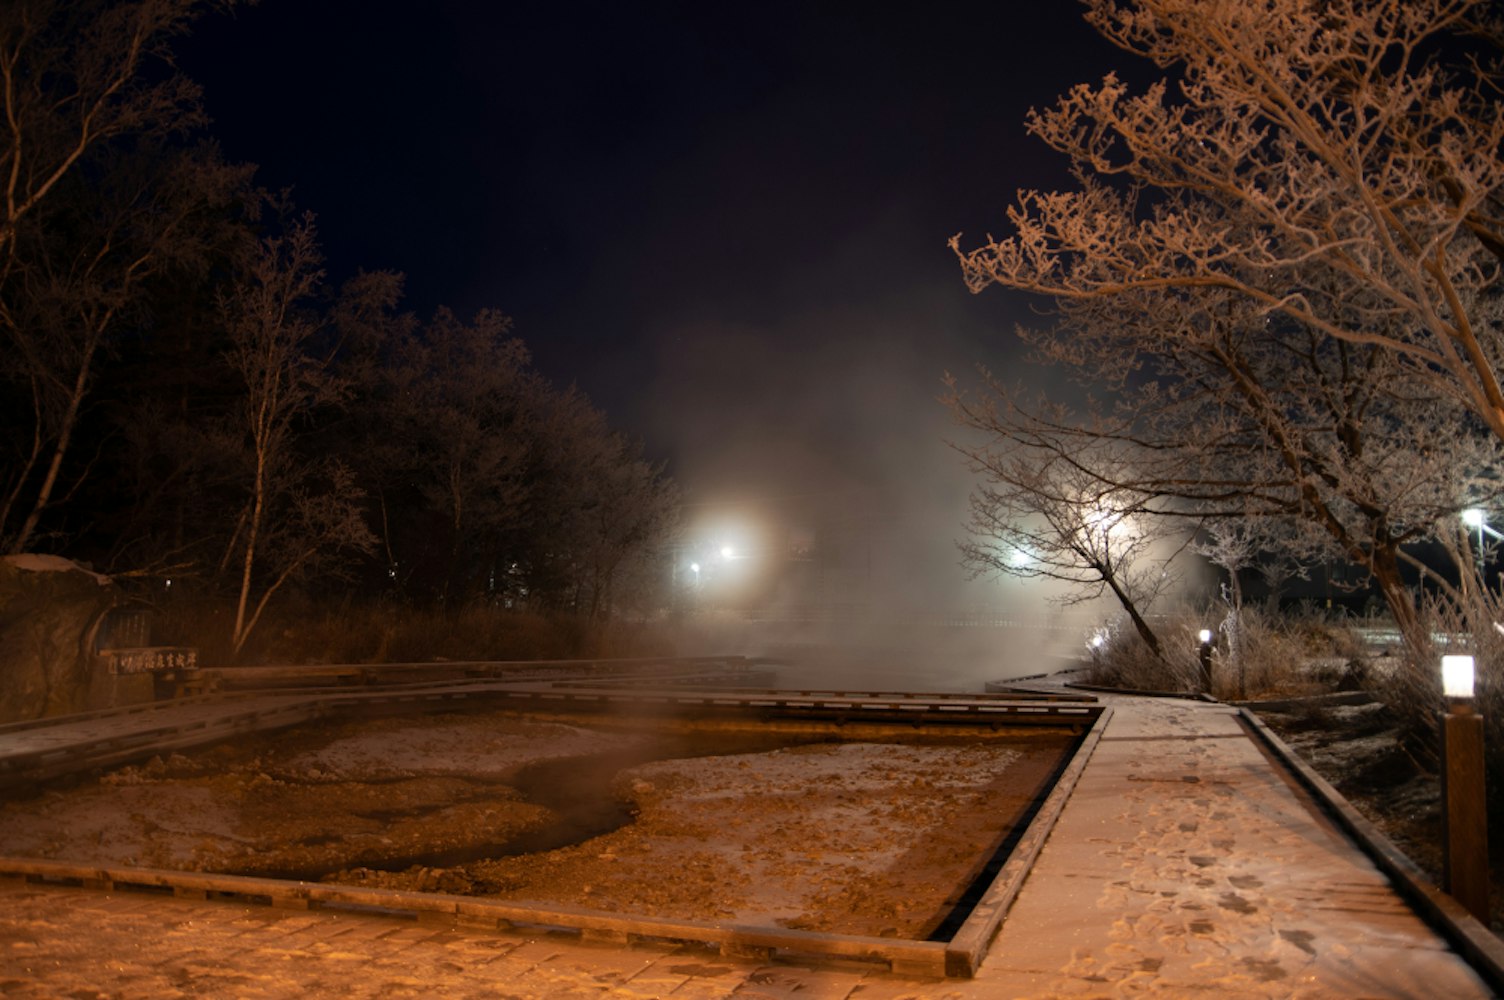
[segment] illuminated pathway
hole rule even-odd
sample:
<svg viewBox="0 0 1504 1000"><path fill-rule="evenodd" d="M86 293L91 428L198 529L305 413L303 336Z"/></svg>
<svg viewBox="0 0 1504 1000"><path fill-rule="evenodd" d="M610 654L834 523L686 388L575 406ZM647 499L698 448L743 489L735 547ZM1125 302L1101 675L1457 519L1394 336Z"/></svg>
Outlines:
<svg viewBox="0 0 1504 1000"><path fill-rule="evenodd" d="M540 998L849 998L863 1000L1140 996L1243 998L1458 998L1494 996L1469 965L1412 911L1377 868L1274 764L1228 706L1114 696L1114 715L975 979L912 979L854 964L813 969L785 963L741 963L707 951L662 945L598 946L565 936L484 933L335 911L290 912L262 907L0 881L0 995L15 997L101 996L127 1000L181 997Z"/></svg>

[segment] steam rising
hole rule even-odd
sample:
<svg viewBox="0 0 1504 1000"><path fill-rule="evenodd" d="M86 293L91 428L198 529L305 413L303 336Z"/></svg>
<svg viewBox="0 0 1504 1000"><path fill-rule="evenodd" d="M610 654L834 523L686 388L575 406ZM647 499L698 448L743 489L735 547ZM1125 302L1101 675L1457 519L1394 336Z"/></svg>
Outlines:
<svg viewBox="0 0 1504 1000"><path fill-rule="evenodd" d="M668 324L659 336L647 436L676 455L672 471L687 491L688 550L713 552L721 536L755 539L746 556L777 563L771 578L752 583L750 566L703 566L697 618L714 650L776 657L789 662L780 674L781 685L949 691L978 689L987 680L1050 672L1079 650L1088 623L1073 612L1067 629L1045 583L968 578L957 549L973 478L947 441L959 432L939 399L945 370L967 372L986 357L981 346L1010 325L982 315L956 279L854 305L804 308L763 324L698 317Z"/></svg>

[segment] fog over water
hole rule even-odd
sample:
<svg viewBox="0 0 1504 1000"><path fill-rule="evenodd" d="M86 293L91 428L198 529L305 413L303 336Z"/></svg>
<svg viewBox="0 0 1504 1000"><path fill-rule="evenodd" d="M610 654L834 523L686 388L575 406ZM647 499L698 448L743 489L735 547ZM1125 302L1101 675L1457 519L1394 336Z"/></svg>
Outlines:
<svg viewBox="0 0 1504 1000"><path fill-rule="evenodd" d="M780 685L947 691L978 690L987 681L1052 672L1084 650L1084 638L1111 608L1059 608L1059 587L1046 582L972 577L959 556L975 478L952 443L968 440L941 399L947 370L975 385L974 365L989 362L1002 376L1044 384L1048 374L981 346L1008 335L995 312L977 306L947 267L926 294L831 308L797 308L774 320L779 336L701 316L665 328L656 359L661 374L641 399L647 440L666 448L672 472L686 490L685 531L677 557L685 607L714 637L695 650L777 658Z"/></svg>

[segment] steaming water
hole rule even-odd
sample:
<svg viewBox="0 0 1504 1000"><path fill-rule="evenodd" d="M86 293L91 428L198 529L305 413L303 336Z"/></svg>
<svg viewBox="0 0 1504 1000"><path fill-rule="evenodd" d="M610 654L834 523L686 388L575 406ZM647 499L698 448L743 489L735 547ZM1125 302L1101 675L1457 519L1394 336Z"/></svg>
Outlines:
<svg viewBox="0 0 1504 1000"><path fill-rule="evenodd" d="M442 851L362 859L360 867L398 873L416 865L444 868L481 860L543 852L568 847L611 832L633 821L632 805L614 795L613 781L623 770L654 761L768 752L818 741L781 734L734 733L665 734L633 747L597 754L542 761L524 767L507 782L528 802L548 808L554 817L546 826L519 834L501 843L473 844ZM313 881L347 866L341 865L330 868L276 873L281 877ZM492 793L484 786L478 786L475 794L462 800L482 800Z"/></svg>
<svg viewBox="0 0 1504 1000"><path fill-rule="evenodd" d="M793 623L765 621L740 625L735 636L736 651L777 661L777 686L787 689L822 688L853 690L976 693L983 691L987 682L1053 673L1073 666L1083 646L1081 628L1072 626L977 625L853 623Z"/></svg>

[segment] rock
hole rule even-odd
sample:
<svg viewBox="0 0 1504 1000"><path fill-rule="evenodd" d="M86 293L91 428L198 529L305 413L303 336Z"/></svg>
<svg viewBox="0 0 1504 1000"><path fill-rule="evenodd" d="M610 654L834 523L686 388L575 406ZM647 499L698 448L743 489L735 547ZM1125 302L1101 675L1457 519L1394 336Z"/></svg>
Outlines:
<svg viewBox="0 0 1504 1000"><path fill-rule="evenodd" d="M19 721L77 712L110 704L94 704L96 675L100 673L92 642L107 613L122 597L109 580L66 560L46 555L0 556L0 721ZM105 672L101 679L113 679Z"/></svg>

